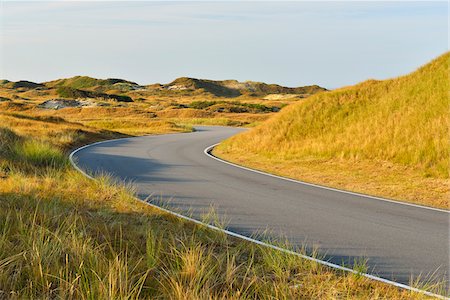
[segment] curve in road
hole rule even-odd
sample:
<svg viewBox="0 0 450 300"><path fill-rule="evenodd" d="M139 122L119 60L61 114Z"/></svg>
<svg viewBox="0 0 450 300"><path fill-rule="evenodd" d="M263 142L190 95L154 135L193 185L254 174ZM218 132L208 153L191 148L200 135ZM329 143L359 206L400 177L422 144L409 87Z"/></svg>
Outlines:
<svg viewBox="0 0 450 300"><path fill-rule="evenodd" d="M107 172L124 181L132 181L137 188L139 197L183 214L188 214L198 220L213 207L218 216L227 219L227 230L246 236L261 238L264 231L264 238L286 238L295 247L306 246L309 250L316 248L329 261L336 264L349 266L363 258L367 259L370 274L409 285L411 279L433 275L434 279L449 283L449 211L430 209L388 201L378 201L369 196L343 192L266 175L224 163L203 154L204 149L243 130L238 128L201 126L192 133L137 137L110 141L91 145L80 149L73 155L79 167L92 174Z"/></svg>

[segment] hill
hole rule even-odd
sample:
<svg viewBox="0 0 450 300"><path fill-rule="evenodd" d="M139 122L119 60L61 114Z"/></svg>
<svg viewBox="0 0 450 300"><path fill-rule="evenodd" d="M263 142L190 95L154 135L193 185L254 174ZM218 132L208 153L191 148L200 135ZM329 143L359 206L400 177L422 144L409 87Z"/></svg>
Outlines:
<svg viewBox="0 0 450 300"><path fill-rule="evenodd" d="M253 96L265 96L271 94L289 94L310 95L321 91L325 91L326 89L316 85L310 86L292 88L280 86L280 85L249 81L244 82L240 82L236 80L232 80L216 81L212 80L181 77L166 85L148 86L151 88L170 90L174 91L187 90L202 90L215 96L222 97L237 97L245 94L249 94Z"/></svg>
<svg viewBox="0 0 450 300"><path fill-rule="evenodd" d="M114 131L94 128L93 123L85 124L65 119L82 110L67 108L64 117L56 116L62 109L44 114L35 109L24 109L27 103L6 112L6 106L0 104L0 288L0 299L332 299L340 295L353 299L374 299L382 296L386 299L426 299L424 295L404 290L354 274L331 269L314 261L307 260L229 236L204 226L187 221L146 205L144 201L136 201L134 188L105 175L92 181L71 167L67 155L74 147L100 140L125 137L116 131L118 127L137 122L140 130L150 130L145 133L181 132L187 129L143 115L139 116L134 109L123 107L119 109L101 108L109 123ZM202 220L220 227L221 222L212 212ZM97 107L84 112L90 119L99 113ZM133 130L129 134L145 134ZM363 270L366 266L362 265L355 270Z"/></svg>
<svg viewBox="0 0 450 300"><path fill-rule="evenodd" d="M76 76L71 78L61 79L56 80L44 83L48 87L54 88L55 87L68 87L76 89L91 89L99 91L116 90L132 90L137 89L140 87L137 83L129 81L122 79L111 78L105 79L99 79L86 76Z"/></svg>
<svg viewBox="0 0 450 300"><path fill-rule="evenodd" d="M46 87L42 84L24 80L13 82L6 80L1 80L0 85L7 88L14 89L30 89L43 88Z"/></svg>
<svg viewBox="0 0 450 300"><path fill-rule="evenodd" d="M99 98L107 100L112 100L120 102L133 102L133 101L129 96L103 93L84 90L77 89L66 86L61 86L57 88L57 92L60 97L75 99L84 98Z"/></svg>
<svg viewBox="0 0 450 300"><path fill-rule="evenodd" d="M183 77L176 79L170 83L166 84L151 84L143 86L131 81L115 78L99 79L86 76L76 76L71 78L59 79L41 83L37 83L26 81L11 82L7 80L0 81L0 88L4 88L21 92L26 91L31 91L25 96L32 97L38 94L43 97L46 93L42 92L37 93L33 90L47 91L47 94L53 94L58 89L65 88L69 88L74 90L121 95L124 93L133 98L160 97L193 97L234 98L242 96L261 98L280 100L303 98L322 91L326 91L326 89L316 85L291 88L278 85L251 81L241 82L233 80L216 81L212 80Z"/></svg>
<svg viewBox="0 0 450 300"><path fill-rule="evenodd" d="M216 149L215 153L229 160L279 174L321 184L441 207L447 207L449 152L448 142L449 104L448 92L449 88L448 73L450 54L447 53L409 75L390 80L380 81L370 80L354 86L316 95L287 107L275 116L256 128L227 140Z"/></svg>

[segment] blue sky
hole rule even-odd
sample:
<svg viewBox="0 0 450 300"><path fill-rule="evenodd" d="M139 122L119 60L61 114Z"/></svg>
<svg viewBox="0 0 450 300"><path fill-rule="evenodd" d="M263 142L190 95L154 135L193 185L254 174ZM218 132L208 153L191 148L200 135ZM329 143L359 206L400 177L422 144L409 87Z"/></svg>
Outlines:
<svg viewBox="0 0 450 300"><path fill-rule="evenodd" d="M87 75L101 78L114 77L123 78L145 84L158 82L167 83L180 76L214 79L254 80L291 86L317 84L330 88L353 84L370 78L383 79L407 73L446 51L448 46L447 2L405 2L356 2L194 2L56 2L0 2L0 78L15 80L25 79L39 82L78 75Z"/></svg>

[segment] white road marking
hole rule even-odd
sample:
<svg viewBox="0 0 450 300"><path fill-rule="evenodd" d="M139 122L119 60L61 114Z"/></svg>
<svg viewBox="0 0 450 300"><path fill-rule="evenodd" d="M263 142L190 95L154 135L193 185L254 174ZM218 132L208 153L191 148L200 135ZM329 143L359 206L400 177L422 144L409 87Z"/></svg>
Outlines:
<svg viewBox="0 0 450 300"><path fill-rule="evenodd" d="M293 179L276 175L253 169L236 164L230 162L219 158L215 156L210 153L213 148L219 144L219 143L206 147L203 152L209 157L226 164L249 171L279 179L288 181L300 184L319 188L353 195L360 196L367 198L388 202L400 205L412 206L413 207L426 209L436 211L447 213L450 213L449 210L442 209L426 206L393 200L369 195L365 194L348 191L315 184Z"/></svg>
<svg viewBox="0 0 450 300"><path fill-rule="evenodd" d="M208 228L217 231L222 232L228 235L260 245L269 248L283 252L288 254L295 255L301 258L321 264L326 266L332 268L359 275L367 278L414 292L421 293L428 296L435 297L439 299L450 299L442 295L440 295L399 283L390 280L365 273L361 273L349 268L318 259L290 250L286 249L251 238L231 231L214 226L169 210L158 206L138 198L134 197L136 199L152 207L180 218ZM336 191L365 196L365 195L320 186L274 175L251 169L228 162L211 155L208 151L218 144L215 144L208 147L203 152L208 156L222 162L242 169L270 176L281 179L317 187L324 188ZM89 179L95 180L95 178L91 176L77 166L74 160L74 155L78 152L89 147L118 140L124 140L133 138L132 136L128 138L122 138L97 142L80 147L70 153L69 158L71 165L78 171ZM417 205L404 203L376 197L368 196L368 197L380 200L401 204L409 205L422 208L431 209L446 212L448 213L448 211Z"/></svg>

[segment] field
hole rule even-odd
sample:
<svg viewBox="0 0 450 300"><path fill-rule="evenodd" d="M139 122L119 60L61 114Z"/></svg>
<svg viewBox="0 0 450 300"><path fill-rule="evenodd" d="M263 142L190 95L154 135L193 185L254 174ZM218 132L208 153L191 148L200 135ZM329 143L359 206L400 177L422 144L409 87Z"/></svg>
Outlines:
<svg viewBox="0 0 450 300"><path fill-rule="evenodd" d="M410 102L391 104L383 95L392 89L390 84L379 82L366 82L357 87L311 95L325 90L316 86L293 89L259 83L229 81L217 82L184 78L167 85L140 86L134 83L117 79L101 80L86 76L41 83L0 81L0 250L0 298L113 299L117 298L210 299L421 299L425 296L370 280L360 275L330 269L314 262L249 243L180 219L149 206L134 197L134 187L120 183L105 175L94 181L73 170L68 160L70 150L95 141L131 136L193 131L193 126L201 124L258 127L242 136L250 136L249 143L243 143L240 137L232 139L216 150L229 159L278 173L304 179L382 195L405 190L405 178L410 178L411 192L420 204L430 195L440 195L446 189L440 184L446 181L444 153L441 143L446 132L439 123L447 118L441 112L446 103L424 99L415 105L427 105L427 123L412 107L405 112L412 124L405 121L400 112ZM351 135L356 141L369 132L355 122L365 116L373 126L383 121L387 114L397 118L384 125L389 134L372 134L363 151L350 142ZM389 143L394 122L404 122L404 127L414 124L414 135L410 131L394 133L409 149L425 147L425 152L396 154L398 145ZM441 293L440 286L413 281L411 285ZM212 212L204 217L205 221L219 226L223 224ZM441 89L442 58L433 64L440 66L435 79ZM430 129L438 140L434 148L429 146ZM367 270L363 261L354 265L357 273ZM377 153L375 166L369 154L375 149L386 149ZM358 104L361 94L369 110L360 109ZM323 128L332 125L334 129L326 136ZM374 105L378 98L386 102L385 106ZM429 98L435 99L442 91L437 89ZM302 121L300 125L290 120L293 116ZM368 175L372 182L361 188ZM428 193L416 185L427 184ZM420 78L413 83L431 84ZM374 143L385 135L384 144ZM414 137L415 148L411 144L410 135ZM414 94L414 90L406 90L402 93ZM390 170L391 179L386 177L386 170ZM393 158L386 159L386 150ZM401 93L397 99L407 99Z"/></svg>
<svg viewBox="0 0 450 300"><path fill-rule="evenodd" d="M95 181L87 179L71 167L67 158L68 151L76 146L99 140L127 136L129 130L117 130L118 120L145 120L145 115L136 114L132 109L114 108L94 108L97 119L106 119L110 123L89 123L94 111L77 108L58 109L54 115L25 105L14 105L10 103L2 107L0 135L0 250L0 298L17 299L29 298L98 299L136 298L189 299L303 299L423 299L423 295L402 290L352 274L332 270L313 262L248 243L179 219L148 206L133 197L133 187L123 185L106 176ZM149 120L144 133L180 132L189 129L171 122L160 125ZM204 219L218 223L213 213ZM356 269L364 272L365 267L362 262ZM419 285L431 289L436 287Z"/></svg>
<svg viewBox="0 0 450 300"><path fill-rule="evenodd" d="M11 82L7 80L0 80L0 113L14 111L37 117L58 117L70 122L77 123L93 128L110 130L129 135L151 134L177 131L179 132L192 130L192 124L241 126L254 126L266 120L288 104L304 99L311 95L326 90L317 86L290 88L254 82L240 83L236 81L213 81L188 78L180 78L166 85L156 84L143 86L121 79L98 79L85 76L78 76L70 78L54 80L49 82L37 83L26 81Z"/></svg>
<svg viewBox="0 0 450 300"><path fill-rule="evenodd" d="M449 183L449 102L448 93L449 87L448 74L450 54L446 53L411 74L390 80L381 81L369 80L355 86L342 88L331 92L317 94L287 107L268 121L253 129L225 141L214 150L214 154L233 162L280 175L328 186L420 204L449 209Z"/></svg>

